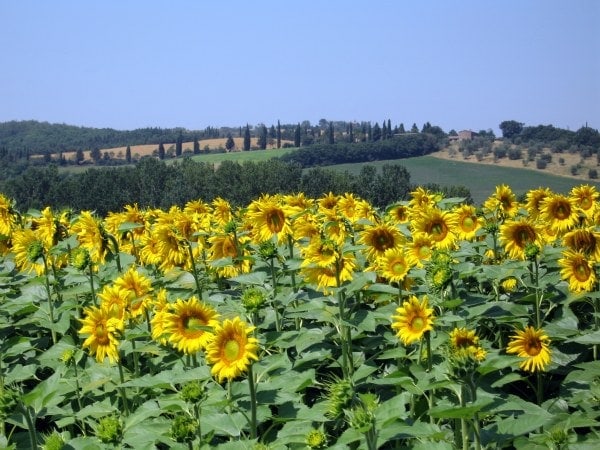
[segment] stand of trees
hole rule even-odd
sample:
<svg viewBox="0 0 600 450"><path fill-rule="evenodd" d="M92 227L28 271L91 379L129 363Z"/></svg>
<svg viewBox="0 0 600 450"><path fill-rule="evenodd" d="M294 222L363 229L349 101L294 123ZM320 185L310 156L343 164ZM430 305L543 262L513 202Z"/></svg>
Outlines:
<svg viewBox="0 0 600 450"><path fill-rule="evenodd" d="M262 162L246 162L242 164L225 160L218 167L186 158L179 162L169 165L154 158L144 158L135 166L115 168L91 168L82 173L61 173L56 166L30 167L22 174L0 183L0 191L16 201L17 208L22 211L50 206L56 209L93 210L102 215L112 211L120 211L125 205L136 203L141 207L156 207L167 208L173 205L184 205L187 201L199 199L209 202L218 197L225 198L235 205L244 206L264 193L290 193L305 192L308 196L318 197L331 191L336 194L352 192L380 207L408 198L408 194L416 187L410 184L410 175L404 167L396 164L384 165L381 171L377 171L373 166L365 165L359 175L322 168L314 168L304 172L298 163L288 163L275 159ZM430 189L441 191L450 196L459 196L471 199L470 192L465 188L458 187L446 189L431 184Z"/></svg>

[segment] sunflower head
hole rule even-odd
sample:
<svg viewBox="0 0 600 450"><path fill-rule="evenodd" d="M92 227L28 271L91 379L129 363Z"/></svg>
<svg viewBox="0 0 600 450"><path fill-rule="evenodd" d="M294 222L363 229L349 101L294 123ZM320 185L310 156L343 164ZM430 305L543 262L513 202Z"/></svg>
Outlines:
<svg viewBox="0 0 600 450"><path fill-rule="evenodd" d="M463 327L461 328L456 328L450 333L449 350L449 356L448 360L451 368L452 374L457 380L467 381L472 378L481 361L485 359L487 352L479 345L479 339L474 330L469 330Z"/></svg>
<svg viewBox="0 0 600 450"><path fill-rule="evenodd" d="M89 265L91 261L89 252L87 248L81 247L77 247L71 250L70 259L70 263L77 269L82 271L86 269Z"/></svg>
<svg viewBox="0 0 600 450"><path fill-rule="evenodd" d="M206 359L212 366L211 372L217 379L220 382L237 378L246 371L252 362L258 360L257 354L259 347L258 340L250 335L255 327L249 326L238 317L231 319L227 319L221 323L216 325L214 329L214 336L206 349Z"/></svg>
<svg viewBox="0 0 600 450"><path fill-rule="evenodd" d="M56 430L49 434L44 437L44 442L42 446L42 450L62 450L65 446L65 440L63 436Z"/></svg>
<svg viewBox="0 0 600 450"><path fill-rule="evenodd" d="M591 291L595 287L597 279L593 263L583 252L570 250L563 251L563 257L558 262L561 269L561 277L569 283L569 289L574 292Z"/></svg>
<svg viewBox="0 0 600 450"><path fill-rule="evenodd" d="M434 321L433 308L428 308L428 297L424 295L421 301L414 295L407 300L403 302L402 306L396 309L396 315L392 316L392 328L396 331L396 335L406 346L421 339L426 332L432 330Z"/></svg>
<svg viewBox="0 0 600 450"><path fill-rule="evenodd" d="M507 348L507 353L514 354L524 359L520 366L521 369L530 372L544 371L546 367L551 361L551 352L549 346L550 340L543 330L529 326L522 330L516 330L515 334L512 336Z"/></svg>

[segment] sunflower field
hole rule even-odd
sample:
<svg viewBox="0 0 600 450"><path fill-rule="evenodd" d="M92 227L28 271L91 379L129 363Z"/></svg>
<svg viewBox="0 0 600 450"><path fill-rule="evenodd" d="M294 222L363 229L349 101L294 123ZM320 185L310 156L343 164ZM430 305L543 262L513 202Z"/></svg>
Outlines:
<svg viewBox="0 0 600 450"><path fill-rule="evenodd" d="M600 192L583 184L562 195L544 187L530 191L519 201L509 186L501 185L478 207L418 187L409 199L380 210L352 194L308 198L304 195L265 195L238 209L219 197L210 203L199 200L165 210L129 206L100 218L92 211L17 210L12 200L0 194L0 448L21 449L369 449L600 449L600 299L597 270L600 253Z"/></svg>

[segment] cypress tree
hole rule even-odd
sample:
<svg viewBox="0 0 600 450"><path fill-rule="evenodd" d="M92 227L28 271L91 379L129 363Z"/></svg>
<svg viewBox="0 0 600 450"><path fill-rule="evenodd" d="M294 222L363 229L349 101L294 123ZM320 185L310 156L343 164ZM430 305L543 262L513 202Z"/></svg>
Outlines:
<svg viewBox="0 0 600 450"><path fill-rule="evenodd" d="M165 156L165 150L164 146L162 142L159 143L158 152L158 156L160 160L164 160Z"/></svg>
<svg viewBox="0 0 600 450"><path fill-rule="evenodd" d="M125 158L126 162L129 164L131 163L132 159L131 153L131 149L129 145L126 147Z"/></svg>
<svg viewBox="0 0 600 450"><path fill-rule="evenodd" d="M330 144L334 144L335 141L334 136L334 130L333 123L329 121L328 143Z"/></svg>
<svg viewBox="0 0 600 450"><path fill-rule="evenodd" d="M300 124L298 124L295 130L294 137L294 146L296 147L300 147L301 139L301 131Z"/></svg>
<svg viewBox="0 0 600 450"><path fill-rule="evenodd" d="M178 158L179 157L182 155L182 137L181 133L180 133L177 138L176 143L175 154Z"/></svg>
<svg viewBox="0 0 600 450"><path fill-rule="evenodd" d="M278 119L277 126L277 131L276 135L277 143L277 147L278 149L281 148L281 127L280 122Z"/></svg>
<svg viewBox="0 0 600 450"><path fill-rule="evenodd" d="M200 145L196 136L194 139L193 149L193 153L195 154L199 154L200 152Z"/></svg>
<svg viewBox="0 0 600 450"><path fill-rule="evenodd" d="M249 151L251 146L251 140L249 127L248 123L245 128L244 134L243 145L243 150L245 151Z"/></svg>

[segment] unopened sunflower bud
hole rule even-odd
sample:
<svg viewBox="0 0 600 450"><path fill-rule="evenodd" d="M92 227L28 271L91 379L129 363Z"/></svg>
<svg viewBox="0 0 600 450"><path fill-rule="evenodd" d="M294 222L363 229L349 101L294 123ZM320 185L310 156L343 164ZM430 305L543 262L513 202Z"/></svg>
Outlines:
<svg viewBox="0 0 600 450"><path fill-rule="evenodd" d="M327 444L327 437L325 433L321 430L317 429L312 429L314 430L309 431L305 438L306 445L311 449L317 449L326 448Z"/></svg>
<svg viewBox="0 0 600 450"><path fill-rule="evenodd" d="M70 261L73 266L74 267L79 270L85 270L90 263L90 256L89 251L85 248L81 247L77 247L71 251L70 257Z"/></svg>
<svg viewBox="0 0 600 450"><path fill-rule="evenodd" d="M196 420L192 417L186 414L181 414L176 416L172 423L171 428L171 436L175 441L180 443L193 441L196 437L198 424Z"/></svg>
<svg viewBox="0 0 600 450"><path fill-rule="evenodd" d="M255 312L261 309L265 303L267 298L265 292L259 288L253 287L245 290L242 295L241 300L243 307L249 312Z"/></svg>
<svg viewBox="0 0 600 450"><path fill-rule="evenodd" d="M123 428L120 420L117 416L113 415L109 415L100 419L96 431L96 436L104 443L110 443L115 444L119 443L122 437Z"/></svg>
<svg viewBox="0 0 600 450"><path fill-rule="evenodd" d="M525 256L527 260L533 260L537 257L540 252L540 247L535 244L531 244L530 242L525 248Z"/></svg>
<svg viewBox="0 0 600 450"><path fill-rule="evenodd" d="M193 380L184 384L180 393L181 398L185 401L191 403L198 403L202 401L205 397L205 387L201 382L197 380Z"/></svg>
<svg viewBox="0 0 600 450"><path fill-rule="evenodd" d="M62 450L65 446L65 442L63 436L56 431L53 432L44 438L44 442L42 448L44 450Z"/></svg>
<svg viewBox="0 0 600 450"><path fill-rule="evenodd" d="M27 250L27 257L30 262L34 263L43 256L44 250L43 244L40 240L35 240L28 245Z"/></svg>
<svg viewBox="0 0 600 450"><path fill-rule="evenodd" d="M265 241L260 244L259 251L258 250L259 255L262 259L267 260L273 259L277 257L278 253L276 245L271 241Z"/></svg>

